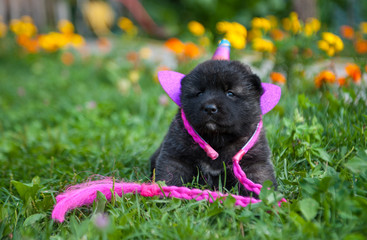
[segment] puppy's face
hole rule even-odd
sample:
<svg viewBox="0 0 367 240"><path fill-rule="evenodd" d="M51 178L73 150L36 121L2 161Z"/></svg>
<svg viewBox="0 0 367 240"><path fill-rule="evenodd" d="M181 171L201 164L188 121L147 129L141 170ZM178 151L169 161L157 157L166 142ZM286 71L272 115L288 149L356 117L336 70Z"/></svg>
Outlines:
<svg viewBox="0 0 367 240"><path fill-rule="evenodd" d="M260 105L260 97L263 92L260 79L251 72L250 68L237 61L225 61L209 60L199 65L189 74L182 79L181 84L181 99L182 107L189 122L199 134L212 135L226 133L224 134L245 135L251 124L259 122L261 112Z"/></svg>

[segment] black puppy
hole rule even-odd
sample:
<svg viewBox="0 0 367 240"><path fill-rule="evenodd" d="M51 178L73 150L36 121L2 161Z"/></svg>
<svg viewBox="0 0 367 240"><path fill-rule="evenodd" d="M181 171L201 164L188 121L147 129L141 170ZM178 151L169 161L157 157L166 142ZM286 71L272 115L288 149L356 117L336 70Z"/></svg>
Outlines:
<svg viewBox="0 0 367 240"><path fill-rule="evenodd" d="M227 190L235 186L238 182L232 171L232 158L250 138L254 132L261 117L260 98L263 92L260 79L252 73L249 67L237 61L209 60L199 65L181 80L181 98L182 108L188 121L200 136L205 140L219 153L219 157L214 160L210 159L199 145L194 141L185 128L179 111L171 123L169 130L161 145L151 157L151 170L155 175L155 181L165 181L167 185L181 186L187 183L191 183L195 177L200 177L197 179L199 184L207 185L217 190L220 181ZM239 163L249 179L256 183L262 184L265 180L271 180L276 188L276 183L273 166L270 157L271 153L265 135L266 130L262 129L258 141ZM239 183L239 194L244 195L250 195L245 188Z"/></svg>

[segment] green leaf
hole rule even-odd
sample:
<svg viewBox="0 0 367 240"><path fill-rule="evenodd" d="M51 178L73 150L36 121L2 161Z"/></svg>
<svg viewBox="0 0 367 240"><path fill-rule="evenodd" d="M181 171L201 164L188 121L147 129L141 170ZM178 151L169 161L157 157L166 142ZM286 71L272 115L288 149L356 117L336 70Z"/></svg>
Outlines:
<svg viewBox="0 0 367 240"><path fill-rule="evenodd" d="M316 148L315 150L314 148L312 152L317 156L323 160L327 162L330 162L331 157L330 156L324 149L320 148Z"/></svg>
<svg viewBox="0 0 367 240"><path fill-rule="evenodd" d="M344 240L365 240L365 236L359 233L350 233L352 234L347 234L349 235L345 236Z"/></svg>
<svg viewBox="0 0 367 240"><path fill-rule="evenodd" d="M103 213L107 202L107 199L104 194L99 191L97 191L97 196L95 202L96 202L95 209L94 213Z"/></svg>
<svg viewBox="0 0 367 240"><path fill-rule="evenodd" d="M366 170L367 170L367 157L364 155L367 154L362 151L360 151L357 155L351 159L346 163L345 162L345 167L349 169L352 172L357 174Z"/></svg>
<svg viewBox="0 0 367 240"><path fill-rule="evenodd" d="M34 199L38 191L39 191L41 187L39 185L39 179L40 178L36 177L32 180L32 183L24 183L13 180L11 181L24 203L26 203L27 202L29 198Z"/></svg>
<svg viewBox="0 0 367 240"><path fill-rule="evenodd" d="M307 199L303 199L299 202L299 206L300 210L305 218L309 221L313 219L317 214L319 206L319 203L315 200L311 198L305 198Z"/></svg>
<svg viewBox="0 0 367 240"><path fill-rule="evenodd" d="M282 197L282 195L278 192L274 191L273 183L269 180L266 180L263 184L263 186L259 195L259 197L265 204L270 205L277 205L277 203Z"/></svg>
<svg viewBox="0 0 367 240"><path fill-rule="evenodd" d="M236 199L232 196L230 195L224 200L223 205L227 208L233 208L231 207L235 206Z"/></svg>
<svg viewBox="0 0 367 240"><path fill-rule="evenodd" d="M28 217L24 222L24 226L29 226L42 219L47 215L44 213L37 213L39 214L34 214Z"/></svg>

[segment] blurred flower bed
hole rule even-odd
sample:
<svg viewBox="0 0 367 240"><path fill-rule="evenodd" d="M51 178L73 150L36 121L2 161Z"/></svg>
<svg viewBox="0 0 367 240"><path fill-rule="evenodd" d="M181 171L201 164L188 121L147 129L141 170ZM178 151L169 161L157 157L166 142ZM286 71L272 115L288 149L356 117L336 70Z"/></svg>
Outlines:
<svg viewBox="0 0 367 240"><path fill-rule="evenodd" d="M2 52L14 50L21 55L37 55L52 54L57 55L64 65L72 65L75 59L83 60L93 53L106 56L108 60L106 66L121 92L126 94L131 88L135 91L140 91L139 80L141 71L147 71L152 74L152 78L157 82L156 75L157 71L167 69L188 71L199 62L209 58L221 37L229 40L232 46L232 59L238 59L251 65L260 72L263 81L270 81L289 88L326 89L332 87L348 86L352 84L360 84L362 80L366 78L367 64L367 22L360 22L358 29L345 25L341 26L338 33L331 33L317 18L311 18L302 23L296 12L291 12L288 17L281 19L274 16L260 17L254 17L248 27L238 22L219 21L216 25L216 32L212 32L200 23L196 21L190 21L187 25L186 31L179 36L170 38L165 41L154 40L143 37L139 28L130 18L120 17L115 24L120 28L120 32L113 34L104 26L104 30L97 30L91 26L99 38L87 40L76 32L73 24L67 20L60 20L57 30L46 33L40 33L30 17L25 16L20 19L13 19L8 26L0 21L0 47ZM118 62L123 54L125 64ZM120 69L121 76L116 75L116 69Z"/></svg>

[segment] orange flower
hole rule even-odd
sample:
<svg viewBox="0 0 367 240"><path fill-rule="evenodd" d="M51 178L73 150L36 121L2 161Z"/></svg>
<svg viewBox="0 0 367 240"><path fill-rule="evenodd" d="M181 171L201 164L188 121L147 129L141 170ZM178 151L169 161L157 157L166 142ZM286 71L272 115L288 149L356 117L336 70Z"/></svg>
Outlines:
<svg viewBox="0 0 367 240"><path fill-rule="evenodd" d="M358 39L355 43L355 49L357 53L362 54L363 54L367 53L367 40L362 39Z"/></svg>
<svg viewBox="0 0 367 240"><path fill-rule="evenodd" d="M354 38L354 30L351 26L345 25L344 25L340 27L340 31L342 36L343 37L347 39L351 39L350 40Z"/></svg>
<svg viewBox="0 0 367 240"><path fill-rule="evenodd" d="M108 39L104 37L99 37L97 41L97 45L98 47L101 52L106 53L110 51L111 49L111 43Z"/></svg>
<svg viewBox="0 0 367 240"><path fill-rule="evenodd" d="M164 45L169 49L177 54L179 54L183 53L185 48L185 44L180 41L179 39L175 38L171 38L167 40Z"/></svg>
<svg viewBox="0 0 367 240"><path fill-rule="evenodd" d="M280 41L284 39L285 35L285 34L282 30L278 29L272 29L270 32L271 38L276 41Z"/></svg>
<svg viewBox="0 0 367 240"><path fill-rule="evenodd" d="M341 77L337 79L337 81L339 84L339 86L346 86L347 85L347 81L345 80L348 80L344 77Z"/></svg>
<svg viewBox="0 0 367 240"><path fill-rule="evenodd" d="M130 62L134 64L137 64L139 60L139 56L137 52L133 51L129 52L128 52L126 56L126 59Z"/></svg>
<svg viewBox="0 0 367 240"><path fill-rule="evenodd" d="M333 72L328 70L323 70L325 71L321 71L315 78L314 82L316 87L319 88L325 83L334 83L336 78Z"/></svg>
<svg viewBox="0 0 367 240"><path fill-rule="evenodd" d="M74 62L74 57L72 53L70 52L64 52L61 56L61 60L64 65L69 66Z"/></svg>
<svg viewBox="0 0 367 240"><path fill-rule="evenodd" d="M303 55L307 58L309 58L313 56L313 52L312 49L308 48L307 48L303 51Z"/></svg>
<svg viewBox="0 0 367 240"><path fill-rule="evenodd" d="M194 43L188 42L190 43L185 44L184 53L184 55L190 58L195 59L193 58L198 58L200 55L200 50Z"/></svg>
<svg viewBox="0 0 367 240"><path fill-rule="evenodd" d="M39 47L37 39L31 38L25 35L19 35L16 40L18 44L28 51L30 53L34 53L38 52Z"/></svg>
<svg viewBox="0 0 367 240"><path fill-rule="evenodd" d="M348 75L349 76L350 76L355 83L357 83L361 81L361 71L358 65L357 65L353 63L350 63L346 65L345 69Z"/></svg>
<svg viewBox="0 0 367 240"><path fill-rule="evenodd" d="M270 75L270 77L272 81L272 82L276 83L283 84L286 82L286 79L283 74L282 74L278 72L272 72Z"/></svg>

